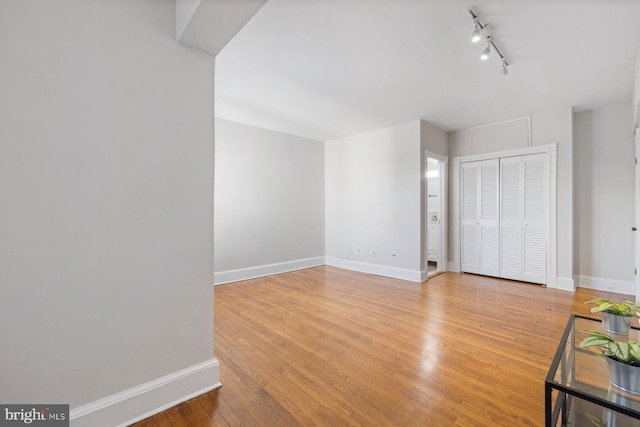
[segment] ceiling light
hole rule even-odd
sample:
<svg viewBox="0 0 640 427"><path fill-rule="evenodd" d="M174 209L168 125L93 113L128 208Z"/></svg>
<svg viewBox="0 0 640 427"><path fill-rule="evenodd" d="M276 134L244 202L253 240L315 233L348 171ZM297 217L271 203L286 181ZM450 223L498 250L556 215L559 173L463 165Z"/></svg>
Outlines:
<svg viewBox="0 0 640 427"><path fill-rule="evenodd" d="M488 60L490 53L491 44L490 42L482 53L480 57L480 59L485 61Z"/></svg>
<svg viewBox="0 0 640 427"><path fill-rule="evenodd" d="M473 32L472 33L471 39L472 43L476 43L480 41L481 39L480 28L477 22L477 20L475 20L475 27Z"/></svg>
<svg viewBox="0 0 640 427"><path fill-rule="evenodd" d="M506 61L503 60L502 65L501 63L500 74L502 75L506 75L508 74L508 70Z"/></svg>
<svg viewBox="0 0 640 427"><path fill-rule="evenodd" d="M474 30L472 34L472 42L476 43L484 39L487 43L487 47L483 51L480 57L481 60L488 61L492 48L501 61L500 74L505 75L509 73L507 68L510 64L498 46L493 35L493 25L489 23L483 23L476 11L472 8L467 9L473 20L474 26Z"/></svg>
<svg viewBox="0 0 640 427"><path fill-rule="evenodd" d="M477 27L473 32L472 34L471 41L474 43L476 43L480 41L481 40L480 31Z"/></svg>

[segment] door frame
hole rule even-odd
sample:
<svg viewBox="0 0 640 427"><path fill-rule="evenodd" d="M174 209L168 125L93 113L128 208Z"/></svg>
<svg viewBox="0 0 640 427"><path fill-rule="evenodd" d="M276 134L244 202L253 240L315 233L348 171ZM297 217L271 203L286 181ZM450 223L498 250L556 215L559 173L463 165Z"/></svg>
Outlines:
<svg viewBox="0 0 640 427"><path fill-rule="evenodd" d="M635 204L634 221L634 228L640 227L640 165L638 165L638 159L640 156L640 126L634 129L635 160L634 171L635 189L634 200ZM635 295L636 303L640 303L640 231L634 231L634 269Z"/></svg>
<svg viewBox="0 0 640 427"><path fill-rule="evenodd" d="M460 164L466 162L543 153L547 155L549 177L548 182L549 199L548 207L547 242L546 254L547 268L547 280L546 287L557 288L557 171L557 143L495 152L453 157L453 261L449 263L448 270L460 272L460 243L461 234L460 225L461 217L460 213L461 203L460 197L461 169Z"/></svg>
<svg viewBox="0 0 640 427"><path fill-rule="evenodd" d="M421 281L428 280L428 226L426 218L428 210L428 186L426 174L428 166L428 158L432 158L440 161L440 171L441 175L440 184L441 224L440 249L440 258L439 269L442 273L448 271L448 193L449 158L428 150L424 150L423 156L423 160L424 165L422 173L422 178L424 183L421 222L423 225L423 231L422 258L423 268L421 272Z"/></svg>

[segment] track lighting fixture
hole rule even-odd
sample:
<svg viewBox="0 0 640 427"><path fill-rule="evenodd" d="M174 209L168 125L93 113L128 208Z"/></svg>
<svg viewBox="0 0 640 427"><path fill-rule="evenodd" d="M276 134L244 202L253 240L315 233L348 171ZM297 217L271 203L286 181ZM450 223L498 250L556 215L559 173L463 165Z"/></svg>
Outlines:
<svg viewBox="0 0 640 427"><path fill-rule="evenodd" d="M487 47L485 48L480 57L480 59L484 61L488 60L490 54L491 48L491 43L488 43Z"/></svg>
<svg viewBox="0 0 640 427"><path fill-rule="evenodd" d="M472 33L471 39L472 43L476 43L480 41L481 39L480 28L478 24L477 19L474 19L474 21L475 27L473 32Z"/></svg>
<svg viewBox="0 0 640 427"><path fill-rule="evenodd" d="M507 62L503 60L500 69L500 74L503 75L507 75L508 73Z"/></svg>
<svg viewBox="0 0 640 427"><path fill-rule="evenodd" d="M477 13L473 8L469 8L468 10L473 20L474 26L474 30L472 34L471 40L474 44L484 39L487 41L487 46L483 51L480 57L481 60L486 61L488 60L492 49L495 51L501 61L500 74L505 75L508 73L507 68L510 64L498 46L492 34L493 27L490 23L485 24L481 21Z"/></svg>

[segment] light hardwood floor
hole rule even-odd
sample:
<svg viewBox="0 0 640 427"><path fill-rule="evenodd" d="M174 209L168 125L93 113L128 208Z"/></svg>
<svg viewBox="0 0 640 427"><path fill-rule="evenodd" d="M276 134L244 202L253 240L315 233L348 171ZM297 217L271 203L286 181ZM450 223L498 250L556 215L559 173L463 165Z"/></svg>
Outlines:
<svg viewBox="0 0 640 427"><path fill-rule="evenodd" d="M418 284L324 266L215 287L215 353L220 363L222 387L137 423L136 427L167 426L538 426L544 425L544 378L570 312L588 314L588 307L581 303L598 295L621 299L626 296L579 288L575 293L550 289L541 286L466 274L444 273L422 284Z"/></svg>

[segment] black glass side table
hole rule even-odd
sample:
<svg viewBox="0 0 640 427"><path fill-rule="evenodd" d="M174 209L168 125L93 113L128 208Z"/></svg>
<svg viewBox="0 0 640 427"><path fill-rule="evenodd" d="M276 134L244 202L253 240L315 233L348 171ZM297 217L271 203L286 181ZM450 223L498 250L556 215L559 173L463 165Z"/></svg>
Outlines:
<svg viewBox="0 0 640 427"><path fill-rule="evenodd" d="M640 427L640 396L620 390L610 384L604 356L586 348L579 348L580 341L587 335L579 331L584 330L604 331L600 320L572 314L568 321L545 381L545 423L547 427L574 426ZM640 341L640 329L632 327L628 339Z"/></svg>

